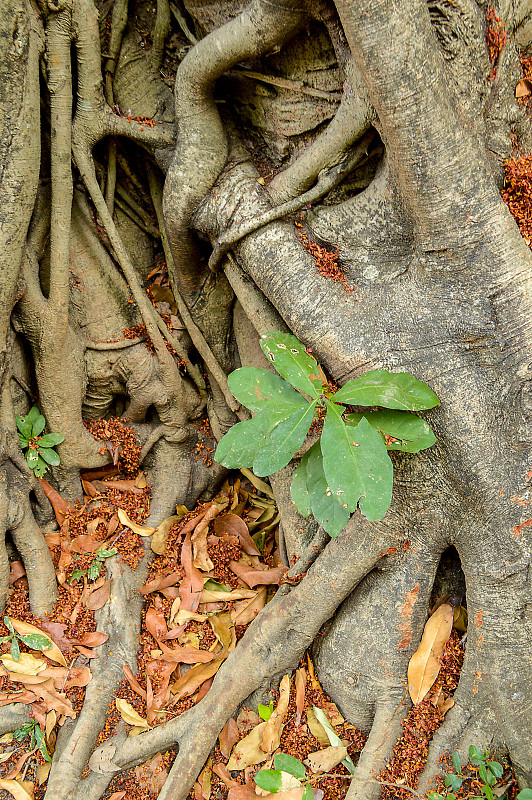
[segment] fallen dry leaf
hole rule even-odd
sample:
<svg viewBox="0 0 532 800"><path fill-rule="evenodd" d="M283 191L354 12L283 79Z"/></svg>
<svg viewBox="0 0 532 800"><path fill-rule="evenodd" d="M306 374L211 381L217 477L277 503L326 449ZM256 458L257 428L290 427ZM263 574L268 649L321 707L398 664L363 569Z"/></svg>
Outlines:
<svg viewBox="0 0 532 800"><path fill-rule="evenodd" d="M49 659L66 667L67 665L66 661L62 653L58 647L47 634L41 629L29 623L9 617L15 631L21 635L37 634L48 639L50 646L42 653Z"/></svg>
<svg viewBox="0 0 532 800"><path fill-rule="evenodd" d="M58 524L62 525L66 516L69 512L74 510L72 505L65 500L46 480L39 478L39 482L45 495L52 505Z"/></svg>
<svg viewBox="0 0 532 800"><path fill-rule="evenodd" d="M180 582L183 576L181 571L174 571L166 573L163 572L156 575L144 584L139 590L141 594L146 595L150 594L156 591L160 591L170 586L174 586Z"/></svg>
<svg viewBox="0 0 532 800"><path fill-rule="evenodd" d="M115 701L116 707L122 718L127 724L147 729L149 728L147 720L140 716L130 703L121 698L116 698Z"/></svg>
<svg viewBox="0 0 532 800"><path fill-rule="evenodd" d="M269 569L261 570L253 569L245 566L237 562L232 561L228 564L231 571L252 588L258 585L277 585L280 581L282 576L289 569L285 565Z"/></svg>
<svg viewBox="0 0 532 800"><path fill-rule="evenodd" d="M211 616L209 619L211 626L216 637L224 649L229 652L233 649L236 644L236 638L234 635L234 625L229 612L224 612Z"/></svg>
<svg viewBox="0 0 532 800"><path fill-rule="evenodd" d="M301 667L296 670L295 677L296 703L296 717L295 721L296 727L300 725L301 718L303 711L305 698L306 680L306 673L305 669Z"/></svg>
<svg viewBox="0 0 532 800"><path fill-rule="evenodd" d="M532 81L526 78L524 78L517 84L515 92L515 98L521 98L532 94Z"/></svg>
<svg viewBox="0 0 532 800"><path fill-rule="evenodd" d="M446 643L450 636L453 624L454 610L452 605L445 603L440 606L427 621L419 647L410 660L408 667L408 687L412 702L416 705L422 701L438 676L441 664L440 660Z"/></svg>
<svg viewBox="0 0 532 800"><path fill-rule="evenodd" d="M136 523L131 520L124 510L120 508L116 510L120 521L124 526L129 527L133 531L139 535L145 537L150 536L156 532L156 528L150 527L145 527Z"/></svg>
<svg viewBox="0 0 532 800"><path fill-rule="evenodd" d="M17 800L33 800L33 796L27 792L25 788L16 780L0 779L0 788L5 790L9 792Z"/></svg>
<svg viewBox="0 0 532 800"><path fill-rule="evenodd" d="M348 753L346 746L330 746L322 750L314 752L309 754L306 762L314 774L328 772L342 762L347 757Z"/></svg>
<svg viewBox="0 0 532 800"><path fill-rule="evenodd" d="M214 522L214 531L217 536L229 535L238 537L244 551L250 555L261 556L260 552L250 535L246 523L237 515L229 513L221 517L217 517Z"/></svg>
<svg viewBox="0 0 532 800"><path fill-rule="evenodd" d="M97 610L103 607L108 600L110 596L111 579L107 579L103 584L93 591L90 594L84 601L84 606L89 610Z"/></svg>
<svg viewBox="0 0 532 800"><path fill-rule="evenodd" d="M182 580L179 589L179 593L181 600L181 608L184 610L196 611L199 604L203 588L203 577L201 573L194 565L192 561L192 546L189 532L187 533L181 549L181 563L185 571L185 576Z"/></svg>
<svg viewBox="0 0 532 800"><path fill-rule="evenodd" d="M207 545L207 539L209 522L213 519L226 508L228 501L227 497L220 503L213 501L202 520L198 523L193 532L191 538L193 549L193 563L195 567L206 572L210 571L215 567L208 554Z"/></svg>
<svg viewBox="0 0 532 800"><path fill-rule="evenodd" d="M51 767L51 762L47 762L38 765L36 773L36 779L38 784L41 785L45 783L48 778Z"/></svg>
<svg viewBox="0 0 532 800"><path fill-rule="evenodd" d="M235 720L231 716L227 721L219 735L220 750L225 757L229 758L231 751L233 747L239 739L239 731Z"/></svg>
<svg viewBox="0 0 532 800"><path fill-rule="evenodd" d="M229 592L214 590L208 590L204 589L201 593L200 598L200 604L220 601L227 602L232 600L247 599L253 598L256 596L257 592L250 589L236 589Z"/></svg>
<svg viewBox="0 0 532 800"><path fill-rule="evenodd" d="M18 680L24 682L24 676L35 676L47 667L46 661L27 653L20 653L18 662L9 654L0 655L0 659L5 669L20 676Z"/></svg>
<svg viewBox="0 0 532 800"><path fill-rule="evenodd" d="M195 665L173 684L172 691L174 695L173 702L177 702L183 697L192 695L203 683L215 674L227 656L226 652L218 654L210 663Z"/></svg>
<svg viewBox="0 0 532 800"><path fill-rule="evenodd" d="M164 613L159 609L155 608L154 606L150 606L146 613L145 623L148 631L156 640L168 633L168 630Z"/></svg>
<svg viewBox="0 0 532 800"><path fill-rule="evenodd" d="M145 700L147 696L145 691L140 685L138 681L133 674L131 670L127 665L123 665L123 669L125 676L133 690L141 697Z"/></svg>
<svg viewBox="0 0 532 800"><path fill-rule="evenodd" d="M283 726L283 722L288 708L290 695L290 676L287 674L282 677L279 688L279 702L267 721L260 746L263 751L269 753L273 752L279 745Z"/></svg>
<svg viewBox="0 0 532 800"><path fill-rule="evenodd" d="M168 537L171 529L175 523L182 519L182 516L172 515L159 524L154 533L150 543L151 548L156 554L161 555L165 553Z"/></svg>
<svg viewBox="0 0 532 800"><path fill-rule="evenodd" d="M321 744L330 744L329 739L324 728L318 720L313 709L309 707L306 712L308 727L311 733L317 740Z"/></svg>
<svg viewBox="0 0 532 800"><path fill-rule="evenodd" d="M261 747L262 737L266 726L266 722L261 722L252 729L250 733L236 744L227 765L229 771L243 770L250 766L262 763L270 757L270 753L264 752Z"/></svg>
<svg viewBox="0 0 532 800"><path fill-rule="evenodd" d="M264 607L267 599L267 589L264 585L259 591L255 593L255 596L249 599L245 599L236 603L231 611L231 617L235 625L246 625L253 620Z"/></svg>

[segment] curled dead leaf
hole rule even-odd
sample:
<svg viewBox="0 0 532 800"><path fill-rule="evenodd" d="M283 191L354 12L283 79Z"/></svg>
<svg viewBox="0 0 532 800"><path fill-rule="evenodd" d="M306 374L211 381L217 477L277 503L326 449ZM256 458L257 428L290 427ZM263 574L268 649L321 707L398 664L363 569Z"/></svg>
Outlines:
<svg viewBox="0 0 532 800"><path fill-rule="evenodd" d="M0 779L0 788L5 790L11 794L16 800L33 800L33 796L16 780Z"/></svg>
<svg viewBox="0 0 532 800"><path fill-rule="evenodd" d="M156 554L161 555L165 552L170 531L175 523L182 519L182 516L172 515L159 524L154 533L150 543L151 548Z"/></svg>
<svg viewBox="0 0 532 800"><path fill-rule="evenodd" d="M122 718L127 724L144 729L148 729L149 727L147 720L140 716L130 703L121 698L116 698L115 701L116 707Z"/></svg>
<svg viewBox="0 0 532 800"><path fill-rule="evenodd" d="M62 653L58 647L47 634L42 629L23 621L14 619L10 617L10 620L16 632L22 635L36 634L40 636L44 636L49 642L49 647L42 652L49 659L66 667L67 665L66 661Z"/></svg>
<svg viewBox="0 0 532 800"><path fill-rule="evenodd" d="M347 757L348 753L346 746L330 746L322 750L314 752L309 754L306 762L314 774L328 772L342 762Z"/></svg>
<svg viewBox="0 0 532 800"><path fill-rule="evenodd" d="M271 756L269 753L264 752L261 747L262 737L266 726L266 722L261 722L252 729L250 733L236 744L227 765L229 771L243 770L250 766L262 763Z"/></svg>
<svg viewBox="0 0 532 800"><path fill-rule="evenodd" d="M88 610L97 610L103 607L110 597L111 579L108 579L100 586L90 593L90 595L85 599L84 604Z"/></svg>
<svg viewBox="0 0 532 800"><path fill-rule="evenodd" d="M446 643L450 636L453 624L454 608L450 604L444 603L431 616L426 623L420 645L410 660L408 667L408 687L412 701L415 705L421 702L434 683L439 673L441 664L440 660Z"/></svg>
<svg viewBox="0 0 532 800"><path fill-rule="evenodd" d="M267 721L260 747L263 751L269 753L273 752L279 745L283 726L283 722L288 708L290 695L290 676L287 674L282 677L279 689L279 702Z"/></svg>
<svg viewBox="0 0 532 800"><path fill-rule="evenodd" d="M145 527L138 524L132 521L129 517L124 510L120 508L116 510L120 521L124 526L129 527L133 531L139 535L145 537L150 536L156 532L156 528L150 527Z"/></svg>
<svg viewBox="0 0 532 800"><path fill-rule="evenodd" d="M0 656L4 668L15 674L19 675L18 680L24 682L24 676L34 676L46 669L47 665L45 660L36 657L27 653L20 653L19 660L15 661L9 652Z"/></svg>

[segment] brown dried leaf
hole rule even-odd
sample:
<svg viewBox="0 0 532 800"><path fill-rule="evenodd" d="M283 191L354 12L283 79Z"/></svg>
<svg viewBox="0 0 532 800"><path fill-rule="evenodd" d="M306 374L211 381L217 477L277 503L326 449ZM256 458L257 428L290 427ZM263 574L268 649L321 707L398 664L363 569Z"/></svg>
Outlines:
<svg viewBox="0 0 532 800"><path fill-rule="evenodd" d="M229 758L232 749L238 740L240 734L235 720L231 716L227 721L219 735L220 750L225 757Z"/></svg>
<svg viewBox="0 0 532 800"><path fill-rule="evenodd" d="M313 709L309 707L306 712L308 727L311 733L317 740L321 744L330 744L329 739L324 728L318 720Z"/></svg>
<svg viewBox="0 0 532 800"><path fill-rule="evenodd" d="M36 779L38 784L41 785L47 781L51 767L51 762L47 762L38 765L36 773Z"/></svg>
<svg viewBox="0 0 532 800"><path fill-rule="evenodd" d="M183 676L174 683L172 687L172 692L174 696L173 702L177 702L183 697L192 695L205 681L214 676L217 671L227 656L226 652L218 654L210 663L195 665Z"/></svg>
<svg viewBox="0 0 532 800"><path fill-rule="evenodd" d="M72 643L76 645L82 645L88 647L94 647L98 646L102 644L108 640L108 635L102 632L95 631L86 633L79 639L71 639Z"/></svg>
<svg viewBox="0 0 532 800"><path fill-rule="evenodd" d="M71 540L70 549L76 553L86 553L93 552L102 547L102 542L94 539L93 537L87 534L82 534Z"/></svg>
<svg viewBox="0 0 532 800"><path fill-rule="evenodd" d="M210 521L216 517L220 512L226 508L228 501L227 496L221 503L213 501L202 520L196 526L191 538L193 549L193 562L194 566L206 572L210 571L215 567L208 554L207 543L208 528Z"/></svg>
<svg viewBox="0 0 532 800"><path fill-rule="evenodd" d="M267 721L260 747L263 751L269 753L273 752L279 745L283 727L283 723L288 707L290 695L290 676L287 674L282 677L279 689L280 694L278 704Z"/></svg>
<svg viewBox="0 0 532 800"><path fill-rule="evenodd" d="M28 793L24 787L17 780L0 779L0 788L5 790L9 792L16 800L33 800L33 795Z"/></svg>
<svg viewBox="0 0 532 800"><path fill-rule="evenodd" d="M258 614L265 606L267 598L267 587L262 587L251 599L247 599L236 603L230 613L235 625L246 625L255 619Z"/></svg>
<svg viewBox="0 0 532 800"><path fill-rule="evenodd" d="M153 637L157 640L168 632L168 630L165 617L163 612L151 605L146 612L145 624L147 629Z"/></svg>
<svg viewBox="0 0 532 800"><path fill-rule="evenodd" d="M261 720L260 716L255 712L247 708L243 707L238 714L236 720L237 726L240 732L243 733L260 724Z"/></svg>
<svg viewBox="0 0 532 800"><path fill-rule="evenodd" d="M143 490L137 486L136 481L134 480L117 479L115 480L107 478L102 481L106 489L122 491L128 491L138 495L143 495Z"/></svg>
<svg viewBox="0 0 532 800"><path fill-rule="evenodd" d="M133 674L131 670L127 665L123 665L123 669L125 676L129 683L132 689L141 697L146 700L147 695L145 690L141 686L138 681Z"/></svg>
<svg viewBox="0 0 532 800"><path fill-rule="evenodd" d="M140 590L139 590L141 594L145 595L161 590L170 586L173 586L180 582L181 578L183 577L181 571L173 571L168 573L161 573L156 575L142 586Z"/></svg>
<svg viewBox="0 0 532 800"><path fill-rule="evenodd" d="M288 567L282 566L264 570L253 569L237 562L232 561L228 564L231 571L252 588L258 585L278 585L284 573L288 571Z"/></svg>
<svg viewBox="0 0 532 800"><path fill-rule="evenodd" d="M250 535L246 524L239 516L230 513L215 519L214 526L214 530L217 536L229 535L236 536L239 540L244 551L250 555L260 556L260 552Z"/></svg>
<svg viewBox="0 0 532 800"><path fill-rule="evenodd" d="M187 533L181 549L181 563L185 571L185 577L182 579L179 590L179 594L181 598L181 608L184 610L196 611L199 604L203 588L203 576L192 562L192 548L190 534Z"/></svg>
<svg viewBox="0 0 532 800"><path fill-rule="evenodd" d="M69 512L74 510L72 505L65 500L46 480L39 478L39 481L45 495L52 505L58 524L62 525L66 516Z"/></svg>
<svg viewBox="0 0 532 800"><path fill-rule="evenodd" d="M230 774L227 768L224 764L220 763L213 766L213 771L222 781L226 787L230 789L241 785L232 779Z"/></svg>
<svg viewBox="0 0 532 800"><path fill-rule="evenodd" d="M262 763L270 757L270 753L265 752L261 748L261 744L266 722L261 722L252 729L250 733L236 744L227 765L228 771L243 770L250 766Z"/></svg>
<svg viewBox="0 0 532 800"><path fill-rule="evenodd" d="M110 595L111 579L108 579L100 586L90 593L90 594L85 600L83 604L89 610L97 610L103 606L109 599Z"/></svg>
<svg viewBox="0 0 532 800"><path fill-rule="evenodd" d="M296 716L295 723L299 727L304 707L306 684L306 670L303 668L297 668L295 675L296 705Z"/></svg>
<svg viewBox="0 0 532 800"><path fill-rule="evenodd" d="M235 648L231 646L233 642L236 644L236 640L233 636L234 629L234 625L229 612L224 612L211 616L209 619L211 626L216 637L224 649L228 652Z"/></svg>
<svg viewBox="0 0 532 800"><path fill-rule="evenodd" d="M532 82L528 78L524 78L517 84L515 92L515 98L521 98L532 94Z"/></svg>
<svg viewBox="0 0 532 800"><path fill-rule="evenodd" d="M330 746L322 750L311 753L308 756L306 762L314 774L328 772L339 764L347 757L348 753L346 746Z"/></svg>
<svg viewBox="0 0 532 800"><path fill-rule="evenodd" d="M202 604L221 601L226 602L233 600L246 599L250 599L256 597L257 592L251 589L236 589L229 592L214 590L204 590L201 592L200 599L200 603Z"/></svg>
<svg viewBox="0 0 532 800"><path fill-rule="evenodd" d="M452 628L454 612L454 607L447 603L441 605L428 620L425 626L421 642L416 652L410 660L408 667L408 687L412 701L415 705L421 702L434 683L439 673L441 664L440 660L443 653L444 647L450 636Z"/></svg>
<svg viewBox="0 0 532 800"><path fill-rule="evenodd" d="M139 535L144 537L151 536L156 530L156 528L143 526L136 523L131 520L124 510L120 508L116 510L120 521L124 526L129 527L133 531Z"/></svg>

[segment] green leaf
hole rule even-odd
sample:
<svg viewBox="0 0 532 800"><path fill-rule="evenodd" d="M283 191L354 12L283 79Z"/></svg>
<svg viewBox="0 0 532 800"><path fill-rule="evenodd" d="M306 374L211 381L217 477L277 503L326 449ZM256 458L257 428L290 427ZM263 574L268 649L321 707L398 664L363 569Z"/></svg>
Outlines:
<svg viewBox="0 0 532 800"><path fill-rule="evenodd" d="M33 469L34 473L37 477L41 477L48 471L48 466L44 460L40 456L37 465Z"/></svg>
<svg viewBox="0 0 532 800"><path fill-rule="evenodd" d="M16 416L15 418L17 427L20 433L27 439L31 438L32 425L31 421L28 421L26 417Z"/></svg>
<svg viewBox="0 0 532 800"><path fill-rule="evenodd" d="M17 635L20 640L27 646L34 650L43 651L51 648L52 644L49 638L45 636L38 634L26 634L24 635Z"/></svg>
<svg viewBox="0 0 532 800"><path fill-rule="evenodd" d="M18 435L19 443L21 448L24 449L29 446L29 440L25 437L19 432Z"/></svg>
<svg viewBox="0 0 532 800"><path fill-rule="evenodd" d="M103 562L101 559L95 558L90 564L87 571L87 577L89 580L93 580L97 579L100 575L103 566Z"/></svg>
<svg viewBox="0 0 532 800"><path fill-rule="evenodd" d="M282 753L278 753L274 758L274 764L275 770L279 770L287 773L299 779L304 779L306 776L306 770L304 765L296 758L290 755Z"/></svg>
<svg viewBox="0 0 532 800"><path fill-rule="evenodd" d="M51 761L46 745L45 741L45 737L43 732L38 724L34 726L34 733L37 746L46 761Z"/></svg>
<svg viewBox="0 0 532 800"><path fill-rule="evenodd" d="M270 704L267 706L260 703L258 705L258 713L261 718L265 721L269 719L274 710L274 706L273 701L270 701Z"/></svg>
<svg viewBox="0 0 532 800"><path fill-rule="evenodd" d="M327 413L321 438L321 448L323 455L323 466L328 486L339 502L346 505L350 511L354 511L359 503L362 514L370 521L383 518L390 506L393 486L393 467L385 446L383 438L364 417L357 426L347 425L342 420L340 407L333 403L327 401Z"/></svg>
<svg viewBox="0 0 532 800"><path fill-rule="evenodd" d="M502 777L504 770L502 765L498 762L489 761L486 765L492 774L498 779Z"/></svg>
<svg viewBox="0 0 532 800"><path fill-rule="evenodd" d="M37 724L35 720L25 723L13 732L13 736L18 742L30 734L32 730L35 726Z"/></svg>
<svg viewBox="0 0 532 800"><path fill-rule="evenodd" d="M436 792L435 792L430 791L428 796L428 800L445 800L444 796Z"/></svg>
<svg viewBox="0 0 532 800"><path fill-rule="evenodd" d="M28 464L32 469L37 466L39 455L38 451L34 449L30 449L25 453L25 457Z"/></svg>
<svg viewBox="0 0 532 800"><path fill-rule="evenodd" d="M317 521L331 537L336 537L343 529L349 520L350 516L349 509L342 505L331 491L327 483L323 467L323 457L320 442L316 442L305 455L302 460L305 464L311 511Z"/></svg>
<svg viewBox="0 0 532 800"><path fill-rule="evenodd" d="M486 767L484 763L479 764L479 777L488 784L488 773Z"/></svg>
<svg viewBox="0 0 532 800"><path fill-rule="evenodd" d="M416 453L431 446L436 442L436 438L427 422L412 413L394 410L383 410L379 411L358 412L346 414L344 419L356 425L364 416L370 424L376 429L399 440L386 445L388 450L399 450L405 452Z"/></svg>
<svg viewBox="0 0 532 800"><path fill-rule="evenodd" d="M532 789L528 788L525 788L518 793L516 800L532 800Z"/></svg>
<svg viewBox="0 0 532 800"><path fill-rule="evenodd" d="M314 800L314 797L313 792L311 786L307 784L305 787L304 792L302 798L302 800Z"/></svg>
<svg viewBox="0 0 532 800"><path fill-rule="evenodd" d="M16 636L16 634L12 624L9 618L10 617L4 616L3 620L5 625L9 631L12 636Z"/></svg>
<svg viewBox="0 0 532 800"><path fill-rule="evenodd" d="M476 766L485 761L485 758L482 752L475 746L471 745L469 748L469 759L471 763Z"/></svg>
<svg viewBox="0 0 532 800"><path fill-rule="evenodd" d="M37 406L33 406L28 413L25 418L26 422L29 422L32 426L33 428L33 425L37 420L39 416L41 416L40 412Z"/></svg>
<svg viewBox="0 0 532 800"><path fill-rule="evenodd" d="M282 778L281 771L277 770L261 770L254 776L254 780L259 787L264 790L271 793L275 793L281 788Z"/></svg>
<svg viewBox="0 0 532 800"><path fill-rule="evenodd" d="M294 471L290 492L292 501L302 516L306 519L309 515L311 510L310 505L310 497L307 485L306 459L304 457Z"/></svg>
<svg viewBox="0 0 532 800"><path fill-rule="evenodd" d="M43 436L39 441L39 446L42 448L47 448L54 447L64 441L64 436L58 433L48 433Z"/></svg>
<svg viewBox="0 0 532 800"><path fill-rule="evenodd" d="M20 650L16 635L12 637L10 650L13 660L14 660L18 662L19 660L20 654Z"/></svg>
<svg viewBox="0 0 532 800"><path fill-rule="evenodd" d="M461 773L461 769L462 767L460 758L459 753L455 751L452 755L452 761L455 771L459 774Z"/></svg>
<svg viewBox="0 0 532 800"><path fill-rule="evenodd" d="M231 588L224 584L212 579L208 579L204 581L204 589L217 591L230 592Z"/></svg>
<svg viewBox="0 0 532 800"><path fill-rule="evenodd" d="M316 400L299 408L284 420L276 424L255 457L253 463L253 473L260 477L267 476L285 467L303 443L313 420Z"/></svg>
<svg viewBox="0 0 532 800"><path fill-rule="evenodd" d="M313 709L316 717L324 728L327 736L332 746L343 746L343 743L336 733L332 725L323 710L313 705ZM351 774L354 774L355 770L354 764L349 755L341 762Z"/></svg>
<svg viewBox="0 0 532 800"><path fill-rule="evenodd" d="M432 408L440 404L438 397L428 386L407 373L392 373L387 370L373 370L355 379L349 381L330 399L345 404L368 406L381 406L386 408L416 411Z"/></svg>
<svg viewBox="0 0 532 800"><path fill-rule="evenodd" d="M35 420L32 425L32 438L40 435L44 429L46 425L46 421L43 415L39 414Z"/></svg>
<svg viewBox="0 0 532 800"><path fill-rule="evenodd" d="M52 466L56 466L60 464L60 458L58 454L53 449L44 447L46 448L41 448L39 453L43 460Z"/></svg>
<svg viewBox="0 0 532 800"><path fill-rule="evenodd" d="M300 393L295 391L290 384L282 378L268 370L251 367L246 367L233 371L228 377L228 384L231 391L237 400L252 411L257 412L268 406L285 407L294 409L298 406L307 402Z"/></svg>
<svg viewBox="0 0 532 800"><path fill-rule="evenodd" d="M482 786L482 790L486 798L486 800L493 800L494 798L493 792L491 786L487 785L483 785L485 786Z"/></svg>
<svg viewBox="0 0 532 800"><path fill-rule="evenodd" d="M75 568L72 573L72 574L69 582L71 586L73 582L80 579L86 574L87 570L85 569Z"/></svg>
<svg viewBox="0 0 532 800"><path fill-rule="evenodd" d="M264 442L267 434L275 423L270 412L266 410L255 415L252 419L237 423L222 437L215 451L214 459L227 468L251 467L256 454Z"/></svg>
<svg viewBox="0 0 532 800"><path fill-rule="evenodd" d="M96 551L95 557L99 559L106 559L113 556L117 554L117 549L118 548L114 547L110 549L100 548Z"/></svg>
<svg viewBox="0 0 532 800"><path fill-rule="evenodd" d="M445 776L445 786L449 787L452 791L456 791L460 789L462 785L463 781L462 777L451 773L450 773Z"/></svg>
<svg viewBox="0 0 532 800"><path fill-rule="evenodd" d="M281 332L270 332L263 336L260 343L263 351L273 364L278 373L291 383L297 389L313 398L317 399L322 391L322 381L316 360L306 352L303 344L293 335Z"/></svg>

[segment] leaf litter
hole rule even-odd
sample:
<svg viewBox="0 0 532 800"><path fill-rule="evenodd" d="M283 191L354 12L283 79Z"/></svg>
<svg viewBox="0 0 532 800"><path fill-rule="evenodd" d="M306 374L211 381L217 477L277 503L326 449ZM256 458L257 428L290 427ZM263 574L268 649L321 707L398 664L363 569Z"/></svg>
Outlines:
<svg viewBox="0 0 532 800"><path fill-rule="evenodd" d="M95 629L94 609L106 603L111 589L104 560L99 577L90 581L86 574L100 548L116 547L117 557L135 569L142 555L142 538L154 544L155 557L141 593L146 597L136 675L124 664L124 677L97 742L104 743L122 723L132 737L192 707L206 695L216 671L275 592L287 568L280 561L277 534L278 513L269 486L251 474L225 482L216 498L189 511L182 506L155 530L144 525L149 513L150 488L135 462L136 452L123 452L133 441L128 433L122 450L112 425L114 458L127 464L122 473L115 467L96 474L83 473L84 499L72 507L51 486L47 491L61 529L46 536L59 581L59 598L49 618L37 619L30 612L26 578L20 561L12 565L12 584L6 613L17 632L44 635L53 647L33 652L21 642L21 662L16 668L10 659L9 641L0 646L0 706L15 701L29 704L52 756L58 727L81 711L86 686L91 680L90 663L107 637ZM263 793L252 780L258 769L271 767L274 755L282 752L306 763L316 800L341 800L347 792L351 766L365 743L365 736L345 720L320 685L308 656L293 674L284 676L269 719L263 721L254 709L244 709L224 726L218 743L190 793L190 800L253 800ZM451 704L464 653L455 629L438 656L438 674L426 697L413 707L404 725L404 734L380 780L413 786L425 760L428 742ZM28 738L16 743L10 737L3 739L6 759L0 765L0 780L11 781L37 800L44 796L49 766L39 750L26 752ZM104 796L110 800L156 798L167 776L175 753L169 750L124 773L117 773ZM274 795L280 800L298 800L302 789L288 788ZM23 786L20 780L26 762L34 765L32 781ZM384 799L412 796L400 789L383 788ZM111 753L106 763L90 766L94 770L114 771ZM0 636L9 632L0 622Z"/></svg>

